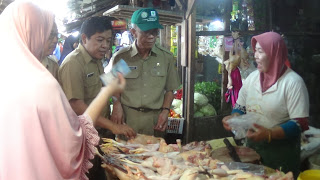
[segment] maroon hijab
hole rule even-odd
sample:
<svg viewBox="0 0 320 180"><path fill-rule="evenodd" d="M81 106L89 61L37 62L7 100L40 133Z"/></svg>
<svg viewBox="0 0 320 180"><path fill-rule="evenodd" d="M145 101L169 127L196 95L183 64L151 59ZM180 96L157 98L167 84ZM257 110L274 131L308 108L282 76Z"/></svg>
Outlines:
<svg viewBox="0 0 320 180"><path fill-rule="evenodd" d="M268 72L264 73L260 73L260 81L262 92L264 92L277 82L278 79L283 75L287 68L286 64L285 63L287 59L287 48L284 41L281 36L277 33L273 32L268 32L255 36L252 37L251 44L254 51L255 51L255 47L257 42L261 45L262 48L265 52L270 62L269 63L269 67Z"/></svg>

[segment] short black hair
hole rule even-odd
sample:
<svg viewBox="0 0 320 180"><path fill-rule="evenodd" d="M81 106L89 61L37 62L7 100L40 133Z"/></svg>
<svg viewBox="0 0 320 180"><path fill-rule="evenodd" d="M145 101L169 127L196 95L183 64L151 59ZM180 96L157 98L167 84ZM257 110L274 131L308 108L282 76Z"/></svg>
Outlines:
<svg viewBox="0 0 320 180"><path fill-rule="evenodd" d="M84 34L86 35L88 39L90 39L92 35L96 34L97 32L100 33L101 33L107 30L112 30L112 26L110 18L105 16L95 16L88 19L83 22L80 30L80 34ZM80 43L82 43L81 37L80 39Z"/></svg>

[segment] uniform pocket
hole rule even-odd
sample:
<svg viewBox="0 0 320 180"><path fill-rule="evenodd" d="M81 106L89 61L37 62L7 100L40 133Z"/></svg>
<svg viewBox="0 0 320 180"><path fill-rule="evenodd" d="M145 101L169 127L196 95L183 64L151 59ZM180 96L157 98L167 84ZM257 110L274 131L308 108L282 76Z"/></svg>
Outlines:
<svg viewBox="0 0 320 180"><path fill-rule="evenodd" d="M124 77L127 79L134 79L138 78L139 74L140 73L136 70L132 70L132 71Z"/></svg>
<svg viewBox="0 0 320 180"><path fill-rule="evenodd" d="M132 70L130 73L125 76L126 80L126 90L138 90L140 88L139 81L139 76L140 72L137 70Z"/></svg>
<svg viewBox="0 0 320 180"><path fill-rule="evenodd" d="M99 78L95 73L93 76L87 77L86 78L84 86L85 86L85 97L89 98L93 98L97 95L100 90L102 86L102 85Z"/></svg>
<svg viewBox="0 0 320 180"><path fill-rule="evenodd" d="M151 77L152 79L151 84L152 82L152 86L164 88L166 80L166 76L167 72L166 73L165 69L161 68L157 67L159 68L152 68L150 74L151 72Z"/></svg>

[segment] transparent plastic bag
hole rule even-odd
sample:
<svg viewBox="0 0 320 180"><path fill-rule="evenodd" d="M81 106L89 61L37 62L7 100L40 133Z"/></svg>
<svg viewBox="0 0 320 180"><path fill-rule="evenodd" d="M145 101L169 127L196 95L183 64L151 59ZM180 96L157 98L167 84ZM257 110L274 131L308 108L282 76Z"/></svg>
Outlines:
<svg viewBox="0 0 320 180"><path fill-rule="evenodd" d="M264 166L262 165L253 164L249 163L233 162L229 162L227 163L223 163L231 170L238 170L240 169L244 171L244 172L248 172L256 175L264 175L265 173Z"/></svg>
<svg viewBox="0 0 320 180"><path fill-rule="evenodd" d="M249 113L251 114L246 114L238 116L236 116L228 120L229 126L231 127L231 131L234 133L235 137L235 139L242 139L246 137L246 134L249 129L255 129L253 126L254 123L261 125L267 128L271 128L272 126L272 125L265 116L259 114Z"/></svg>

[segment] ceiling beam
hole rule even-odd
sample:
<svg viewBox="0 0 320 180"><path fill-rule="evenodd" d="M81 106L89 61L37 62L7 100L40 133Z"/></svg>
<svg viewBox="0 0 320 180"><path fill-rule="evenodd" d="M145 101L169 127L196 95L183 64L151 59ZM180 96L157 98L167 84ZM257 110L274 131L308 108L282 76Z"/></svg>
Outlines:
<svg viewBox="0 0 320 180"><path fill-rule="evenodd" d="M186 9L186 4L184 0L175 0L177 5L181 11L182 10L185 11Z"/></svg>
<svg viewBox="0 0 320 180"><path fill-rule="evenodd" d="M191 13L192 13L195 6L195 0L188 0L187 3L187 10L185 15L185 19L188 19Z"/></svg>

